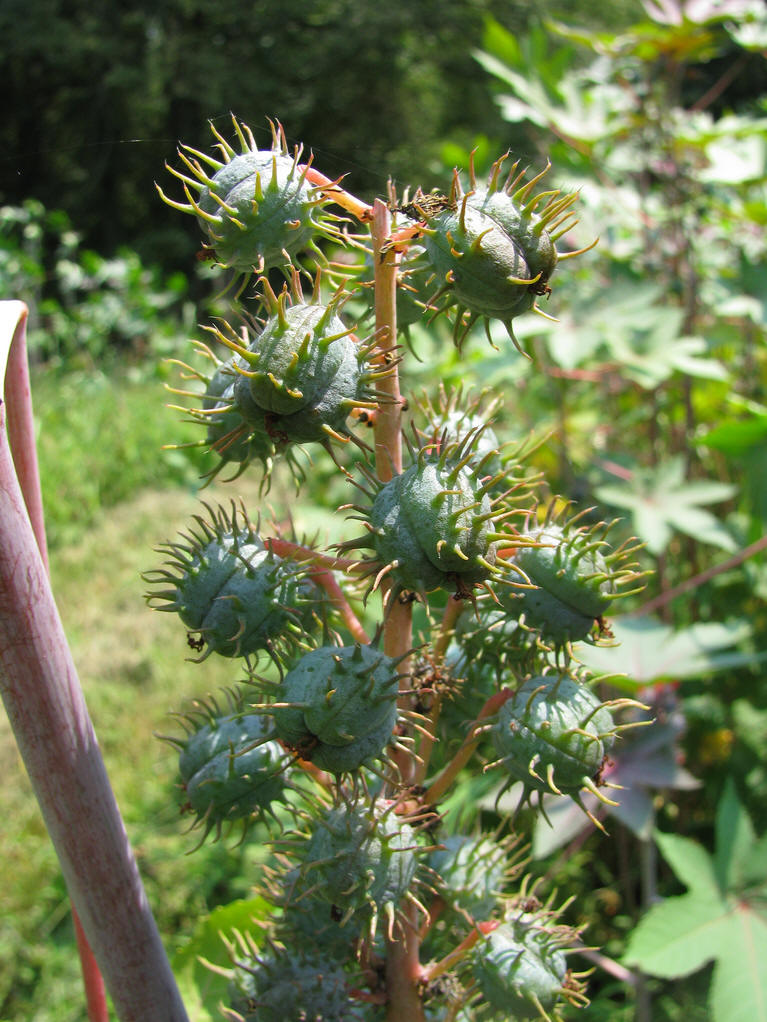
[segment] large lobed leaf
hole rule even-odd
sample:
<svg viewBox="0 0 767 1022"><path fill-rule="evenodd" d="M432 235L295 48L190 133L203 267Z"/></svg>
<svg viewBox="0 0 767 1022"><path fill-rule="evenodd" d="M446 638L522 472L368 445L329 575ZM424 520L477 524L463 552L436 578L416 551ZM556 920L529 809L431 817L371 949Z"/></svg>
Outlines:
<svg viewBox="0 0 767 1022"><path fill-rule="evenodd" d="M669 979L690 974L712 960L716 961L709 999L714 1022L767 1022L767 864L765 840L757 841L750 820L729 783L720 801L717 816L715 853L711 857L702 846L689 839L669 834L656 834L658 846L680 880L689 888L687 894L667 899L649 910L632 934L624 961L654 975Z"/></svg>

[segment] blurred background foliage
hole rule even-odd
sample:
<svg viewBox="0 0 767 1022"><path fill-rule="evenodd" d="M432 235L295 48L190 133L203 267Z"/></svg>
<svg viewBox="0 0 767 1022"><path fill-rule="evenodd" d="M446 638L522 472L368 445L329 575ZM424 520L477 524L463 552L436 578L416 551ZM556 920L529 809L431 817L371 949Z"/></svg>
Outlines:
<svg viewBox="0 0 767 1022"><path fill-rule="evenodd" d="M286 0L278 6L271 0L219 0L215 5L199 0L140 0L125 7L79 0L5 0L0 9L5 108L0 134L0 201L12 204L33 196L50 209L65 210L88 246L109 255L125 244L138 250L143 260L171 267L188 266L193 252L191 234L157 198L148 184L162 175L163 161L173 161L178 140L203 139L210 119L226 126L230 110L269 140L265 117L279 117L291 140L301 140L330 175L347 174L350 189L365 198L384 192L387 178L427 187L438 166L441 141L452 136L470 146L476 134L499 135L503 124L488 94L487 78L471 54L481 44L485 16L493 16L511 31L522 34L533 20L553 14L565 18L575 11L584 24L624 24L640 10L635 0L621 0L596 13L589 4L564 0L552 6L520 0L392 0L384 5L356 0Z"/></svg>
<svg viewBox="0 0 767 1022"><path fill-rule="evenodd" d="M190 940L200 915L249 892L250 853L210 845L190 859L172 806L173 756L151 738L167 709L228 681L181 664L184 637L143 608L138 573L193 509L200 473L212 464L201 448L161 449L195 439L195 427L161 405L168 356L186 358L186 340L215 305L221 278L193 259L199 242L192 222L163 206L152 188L180 140L206 149L209 118L226 134L231 110L268 139L265 116L278 116L327 174L348 173L347 186L365 198L385 193L387 182L445 188L454 165L466 168L471 150L480 173L507 147L533 168L552 160L556 186L580 189L580 223L559 248L600 245L558 271L547 309L559 324L529 316L516 331L533 360L522 359L499 330L496 352L481 338L468 340L459 358L442 323L410 329L420 363L409 361L409 383L416 387L476 381L502 389L507 403L496 431L505 438L546 437L533 458L555 494L614 512L645 544L648 590L613 624L620 646L583 653L594 669L624 675L660 721L655 737L624 741L615 766L638 794L610 817L606 840L561 804L554 828L536 829L534 851L548 880L576 897L577 919L591 921L587 939L618 960L644 911L658 895L679 895L684 883L683 853L666 866L654 850L653 827L686 836L720 856L716 819L743 819L744 840L767 831L767 559L767 131L767 27L763 3L734 0L627 0L609 5L448 0L421 4L291 0L286 4L169 0L117 10L112 5L8 0L0 8L6 111L0 128L0 294L29 301L39 449L56 588L114 781L163 931L174 948ZM3 725L0 757L20 779L5 789L2 815L20 824L0 845L8 875L0 896L0 1019L83 1019L63 888ZM593 980L589 1020L721 1020L722 956L715 950L717 980L707 1007L708 972L675 982L645 977L632 989L601 971ZM333 465L319 458L301 527L331 535L336 490ZM469 820L485 794L466 784L449 808ZM750 975L738 993L749 1019L765 980ZM767 865L737 897L761 906ZM279 516L292 498L278 481L270 498ZM632 965L644 962L639 939Z"/></svg>

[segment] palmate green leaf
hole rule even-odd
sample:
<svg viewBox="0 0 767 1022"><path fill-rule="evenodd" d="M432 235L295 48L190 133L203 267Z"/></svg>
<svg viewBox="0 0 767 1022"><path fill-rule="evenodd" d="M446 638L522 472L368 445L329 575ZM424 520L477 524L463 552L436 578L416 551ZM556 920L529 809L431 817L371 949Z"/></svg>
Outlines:
<svg viewBox="0 0 767 1022"><path fill-rule="evenodd" d="M729 379L729 372L721 362L708 356L709 345L703 337L682 335L684 314L681 307L669 304L661 289L653 285L624 285L617 283L605 294L588 294L560 313L566 328L549 332L548 345L552 356L563 369L591 363L596 359L619 364L621 374L645 389L655 389L677 373L708 379L723 381Z"/></svg>
<svg viewBox="0 0 767 1022"><path fill-rule="evenodd" d="M763 447L767 441L767 411L752 412L751 417L738 419L725 419L707 433L698 438L696 442L702 445L713 448L729 455L741 455L758 446Z"/></svg>
<svg viewBox="0 0 767 1022"><path fill-rule="evenodd" d="M767 416L745 420L726 420L708 433L700 437L697 442L708 447L714 448L728 454L739 455L744 453L756 446L765 444L767 440Z"/></svg>
<svg viewBox="0 0 767 1022"><path fill-rule="evenodd" d="M608 331L603 338L608 359L620 362L622 375L648 390L655 389L677 372L708 379L725 380L730 376L722 363L706 356L708 345L702 337L680 336L683 314L681 309L675 306L651 308L645 308L628 332Z"/></svg>
<svg viewBox="0 0 767 1022"><path fill-rule="evenodd" d="M222 1001L227 1002L228 979L204 964L210 963L226 970L232 965L221 936L229 936L234 931L253 933L255 920L267 920L274 908L260 896L245 900L239 899L215 909L206 917L199 920L190 941L178 950L172 958L172 967L186 1005L195 1022L214 1022L221 1018L219 1006Z"/></svg>
<svg viewBox="0 0 767 1022"><path fill-rule="evenodd" d="M767 914L767 883L765 883L765 874L767 870L767 833L759 839L755 840L738 861L738 866L733 885L746 899L751 901L763 914Z"/></svg>
<svg viewBox="0 0 767 1022"><path fill-rule="evenodd" d="M759 0L751 0L746 6L747 10L745 16L734 22L725 23L725 29L738 44L746 49L762 52L767 48L767 17L763 3Z"/></svg>
<svg viewBox="0 0 767 1022"><path fill-rule="evenodd" d="M578 658L597 674L625 674L632 689L658 681L697 678L712 672L754 661L754 654L733 651L725 652L743 641L752 632L749 622L736 620L726 623L699 623L676 632L669 626L649 617L640 618L611 619L611 628L615 636L616 646L579 646Z"/></svg>
<svg viewBox="0 0 767 1022"><path fill-rule="evenodd" d="M714 861L702 845L691 839L678 835L656 832L655 839L659 849L679 880L689 889L690 895L709 901L717 901L723 899L723 891L718 882Z"/></svg>
<svg viewBox="0 0 767 1022"><path fill-rule="evenodd" d="M487 72L511 88L513 95L506 94L495 97L504 119L512 122L527 119L541 127L551 129L588 145L615 134L622 125L621 113L630 105L625 90L611 82L597 64L587 71L568 71L569 49L560 46L550 47L548 33L534 31L526 42L525 51L505 38L506 30L491 21L492 31L486 32L485 49L474 51L473 56Z"/></svg>
<svg viewBox="0 0 767 1022"><path fill-rule="evenodd" d="M704 338L690 336L678 337L667 353L669 366L673 369L691 376L707 379L724 381L729 379L730 375L726 367L716 359L702 356L709 348Z"/></svg>
<svg viewBox="0 0 767 1022"><path fill-rule="evenodd" d="M767 922L763 917L748 911L735 908L731 922L728 946L719 958L713 977L709 1000L714 1022L767 1022Z"/></svg>
<svg viewBox="0 0 767 1022"><path fill-rule="evenodd" d="M724 138L711 143L705 151L710 165L699 172L701 181L727 185L734 185L749 181L759 181L764 174L766 152L764 138L759 134L755 134L750 137L738 139Z"/></svg>
<svg viewBox="0 0 767 1022"><path fill-rule="evenodd" d="M510 67L529 76L535 75L549 91L552 96L559 96L559 86L574 58L573 48L552 39L551 32L541 26L531 25L525 37L513 34L489 15L485 20L483 39L483 51L500 61L502 67Z"/></svg>
<svg viewBox="0 0 767 1022"><path fill-rule="evenodd" d="M709 1001L714 1022L767 1022L767 919L745 906L729 906L690 895L683 895L666 901L650 910L631 936L624 960L626 964L635 966L652 975L664 978L678 978L696 971L712 959L716 960Z"/></svg>
<svg viewBox="0 0 767 1022"><path fill-rule="evenodd" d="M681 507L670 504L665 506L665 519L668 525L700 542L707 543L729 552L735 552L738 548L738 543L723 523L716 518L712 513L689 504Z"/></svg>
<svg viewBox="0 0 767 1022"><path fill-rule="evenodd" d="M650 909L632 933L623 960L626 965L637 966L651 975L667 978L676 978L693 973L718 955L727 939L729 928L726 914L726 904L720 899L713 900L700 894L688 894L668 899Z"/></svg>
<svg viewBox="0 0 767 1022"><path fill-rule="evenodd" d="M484 69L513 89L515 93L525 96L524 100L505 95L496 98L507 120L517 120L528 119L540 126L547 126L556 115L557 107L552 104L543 85L533 79L527 79L504 63L491 55L477 50L473 55Z"/></svg>
<svg viewBox="0 0 767 1022"><path fill-rule="evenodd" d="M632 512L634 529L651 553L658 555L663 553L671 538L674 529L703 541L729 551L736 549L735 540L722 523L711 513L700 506L727 500L736 493L736 486L713 480L685 481L682 457L674 457L652 469L637 469L626 483L607 484L596 488L595 495L599 501Z"/></svg>
<svg viewBox="0 0 767 1022"><path fill-rule="evenodd" d="M718 882L722 890L739 888L743 880L743 868L756 839L751 820L738 801L733 781L729 777L717 809L715 829L716 835L716 846L714 865ZM766 864L763 878L767 879L767 864Z"/></svg>
<svg viewBox="0 0 767 1022"><path fill-rule="evenodd" d="M721 797L717 812L716 849L712 858L700 844L678 835L656 833L657 845L679 879L690 889L686 895L670 898L650 909L633 932L624 958L627 964L638 966L652 975L669 978L687 975L712 960L716 961L710 995L713 1022L767 1022L767 861L764 854L767 842L755 838L752 823L737 798L733 783L729 783Z"/></svg>

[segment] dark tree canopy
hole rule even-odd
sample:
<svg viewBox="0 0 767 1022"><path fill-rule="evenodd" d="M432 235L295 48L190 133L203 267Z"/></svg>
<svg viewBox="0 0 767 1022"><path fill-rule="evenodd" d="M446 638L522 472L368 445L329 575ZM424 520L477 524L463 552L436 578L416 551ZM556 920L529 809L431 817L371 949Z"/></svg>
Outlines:
<svg viewBox="0 0 767 1022"><path fill-rule="evenodd" d="M453 132L469 141L477 131L501 131L484 74L470 54L481 42L484 14L520 19L524 3L493 0L425 0L417 4L397 0L384 4L346 0L262 0L217 0L140 0L126 8L96 0L5 0L0 9L6 115L1 126L0 200L13 203L31 195L53 208L65 208L91 245L106 251L121 243L137 245L146 257L168 258L179 241L177 221L157 201L151 183L162 174L163 160L174 161L177 140L208 148L208 118L228 132L230 110L269 138L265 117L280 117L290 137L333 146L321 153L322 167L329 172L354 166L354 188L361 193L381 192L389 175L416 180L427 172L442 136Z"/></svg>
<svg viewBox="0 0 767 1022"><path fill-rule="evenodd" d="M190 254L191 233L156 197L151 182L163 176L163 161L175 162L178 139L205 149L210 145L208 119L228 133L231 111L269 139L266 117L280 118L290 138L302 140L328 174L350 170L349 185L362 196L384 193L387 179L430 187L437 184L440 144L447 137L468 148L481 133L503 144L519 145L524 129L503 123L492 100L492 85L472 54L482 43L484 19L491 15L514 33L524 34L531 17L630 22L641 10L636 0L623 0L598 13L580 0L561 0L554 5L513 0L284 0L279 6L272 0L139 0L125 7L100 0L5 0L0 7L5 115L0 123L0 202L16 204L32 196L49 208L65 210L88 245L107 254L123 243L136 248L146 260L177 266Z"/></svg>

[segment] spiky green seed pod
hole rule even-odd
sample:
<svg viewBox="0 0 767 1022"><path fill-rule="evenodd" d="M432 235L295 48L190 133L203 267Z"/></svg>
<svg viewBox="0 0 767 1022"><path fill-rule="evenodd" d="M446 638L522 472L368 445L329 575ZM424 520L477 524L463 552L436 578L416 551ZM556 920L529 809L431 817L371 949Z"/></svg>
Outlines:
<svg viewBox="0 0 767 1022"><path fill-rule="evenodd" d="M459 409L454 409L434 418L429 424L428 430L434 436L444 438L444 443L454 443L471 433L476 433L477 441L473 449L473 456L468 464L473 468L481 466L484 475L494 475L502 470L499 454L501 444L494 430L487 425L483 415L469 414Z"/></svg>
<svg viewBox="0 0 767 1022"><path fill-rule="evenodd" d="M598 548L600 544L589 543L588 538L581 533L568 536L561 527L553 524L546 527L528 530L527 537L542 545L520 548L516 556L516 561L534 582L572 610L578 611L591 621L604 613L610 605L610 596L614 591L614 581L610 576L608 565Z"/></svg>
<svg viewBox="0 0 767 1022"><path fill-rule="evenodd" d="M530 309L540 312L535 303L536 297L551 292L548 282L559 260L577 255L584 251L557 253L556 241L578 223L571 209L578 193L562 194L558 189L535 194L535 187L548 171L549 166L529 182L524 181L525 171L518 172L518 162L513 165L506 180L502 183L502 167L508 152L493 164L487 187L478 187L472 162L470 166L470 190L465 192L456 169L449 197L420 196L408 208L408 214L423 220L426 256L435 271L438 290L430 301L442 300L438 312L456 306L454 337L458 345L478 318L500 319L516 345L511 320Z"/></svg>
<svg viewBox="0 0 767 1022"><path fill-rule="evenodd" d="M262 953L251 960L238 960L230 990L231 1008L224 1013L227 1019L239 1022L355 1022L364 1018L360 1004L350 998L348 979L342 967L322 952L306 952L297 948Z"/></svg>
<svg viewBox="0 0 767 1022"><path fill-rule="evenodd" d="M493 417L499 402L495 400L487 401L484 393L474 396L459 387L448 393L441 384L437 399L433 402L426 396L412 402L426 420L424 425L418 424L416 428L423 446L428 443L436 448L459 443L471 436L471 455L468 465L476 470L482 478L499 475L498 492L502 492L510 483L506 475L504 459L512 460L517 452L504 456L503 447L494 429Z"/></svg>
<svg viewBox="0 0 767 1022"><path fill-rule="evenodd" d="M178 151L187 172L167 168L173 175L182 181L187 202L180 203L168 198L158 186L158 191L165 202L178 210L195 215L206 237L208 250L220 265L248 275L254 271L260 273L274 266L289 272L295 255L309 249L318 258L325 259L316 243L318 236L337 237L336 217L323 210L326 202L319 189L310 185L306 177L308 164L299 165L302 149L298 146L290 155L282 126L272 124L272 149L259 151L250 129L233 118L234 129L241 148L238 154L211 123L211 129L218 142L220 160L183 144Z"/></svg>
<svg viewBox="0 0 767 1022"><path fill-rule="evenodd" d="M351 505L366 524L367 535L342 544L340 549L371 548L374 553L367 574L373 578L372 591L388 576L398 591L408 590L424 594L439 588L453 589L460 597L469 596L473 587L483 584L497 573L496 556L500 534L497 527L508 510L498 506L489 494L498 479L486 477L483 465L492 452L476 460L476 445L479 432L474 432L458 443L426 444L418 452L412 465L383 484L370 475L369 480L375 488L370 507Z"/></svg>
<svg viewBox="0 0 767 1022"><path fill-rule="evenodd" d="M490 565L495 563L495 546L489 538L490 501L486 494L480 492L474 476L466 468L456 469L436 460L420 459L417 463L387 483L376 497L370 515L376 554L381 563L395 565L393 576L406 588L420 592L455 585L458 578L466 588L488 579Z"/></svg>
<svg viewBox="0 0 767 1022"><path fill-rule="evenodd" d="M429 222L424 243L427 256L442 286L439 293L445 297L443 308L457 306L455 339L460 342L470 327L478 318L501 319L511 331L511 319L533 307L534 295L530 288L535 286L535 281L521 251L495 220L484 212L470 208L465 197L458 210L446 209Z"/></svg>
<svg viewBox="0 0 767 1022"><path fill-rule="evenodd" d="M235 367L238 363L236 356L218 368L210 380L204 394L202 406L207 427L206 442L210 448L218 454L224 463L232 462L244 466L256 460L260 461L265 471L269 470L275 451L275 444L267 434L264 416L259 421L253 416L245 417L235 398L235 386L240 377Z"/></svg>
<svg viewBox="0 0 767 1022"><path fill-rule="evenodd" d="M158 588L148 594L149 603L159 610L176 612L190 632L189 643L195 648L229 657L248 656L265 650L272 656L304 637L316 605L316 591L301 568L268 550L243 510L233 505L231 515L222 509L208 508L210 519L195 515L197 530L181 536L182 542L167 543L158 551L170 555L164 567L144 574L145 580Z"/></svg>
<svg viewBox="0 0 767 1022"><path fill-rule="evenodd" d="M597 790L602 770L614 741L617 729L611 713L611 704L603 704L591 689L567 675L552 674L530 678L501 707L490 733L502 766L509 776L508 786L515 781L521 781L524 788L522 800L529 799L533 792L569 795L580 803L580 791L586 788L605 802L610 801Z"/></svg>
<svg viewBox="0 0 767 1022"><path fill-rule="evenodd" d="M197 824L204 826L206 835L214 828L219 836L222 826L241 820L247 821L271 811L272 804L282 801L285 788L283 769L285 756L263 718L257 715L232 715L212 717L196 728L186 740L180 743L179 772L184 795L184 808L195 814Z"/></svg>
<svg viewBox="0 0 767 1022"><path fill-rule="evenodd" d="M567 1002L574 1005L587 1003L582 991L582 985L568 974L565 950L576 934L567 927L552 926L550 914L522 913L512 916L486 934L475 945L471 963L471 972L484 1003L477 1011L477 1017L496 1017L496 1012L503 1012L502 1017L521 1022L560 1019L560 1008Z"/></svg>
<svg viewBox="0 0 767 1022"><path fill-rule="evenodd" d="M311 894L299 897L293 896L301 890L301 884L294 886L300 877L298 867L287 874L277 874L275 886L280 888L272 892L269 900L282 911L274 926L275 937L286 947L321 947L324 953L340 962L351 961L355 955L355 947L359 934L350 926L342 926L336 913L321 897ZM311 886L311 876L307 880Z"/></svg>
<svg viewBox="0 0 767 1022"><path fill-rule="evenodd" d="M527 529L524 535L530 544L519 548L515 555L515 563L536 587L505 595L504 604L515 617L524 616L525 625L537 629L545 640L557 647L587 638L617 597L625 594L625 586L641 578L628 556L637 548L622 547L612 552L604 538L607 531L602 522L590 528L577 526L577 516L561 526L551 519Z"/></svg>
<svg viewBox="0 0 767 1022"><path fill-rule="evenodd" d="M220 457L217 465L204 475L208 483L226 466L236 467L234 479L249 465L255 461L261 462L265 480L269 479L275 453L275 443L266 431L266 423L262 415L261 421L243 416L235 400L234 389L239 376L236 367L241 361L236 355L226 361L220 360L206 344L195 342L195 353L202 358L201 365L191 365L179 360L172 360L181 370L182 379L196 381L203 389L174 386L166 386L170 392L198 402L200 406L172 406L185 413L187 419L201 425L205 431L205 438L180 447L206 447ZM300 476L300 471L289 454L290 466L296 476Z"/></svg>
<svg viewBox="0 0 767 1022"><path fill-rule="evenodd" d="M469 199L469 204L496 221L519 248L531 273L536 280L535 293L543 294L547 283L556 268L558 256L554 242L545 227L546 220L530 211L519 207L512 196L503 190L495 191L479 189ZM576 198L572 195L571 202Z"/></svg>
<svg viewBox="0 0 767 1022"><path fill-rule="evenodd" d="M508 863L508 848L487 836L471 837L463 835L452 835L440 842L443 846L432 852L429 858L429 865L438 875L439 890L449 904L480 920L490 916L496 907L506 878Z"/></svg>
<svg viewBox="0 0 767 1022"><path fill-rule="evenodd" d="M504 587L500 587L495 599L477 601L477 614L463 614L457 624L450 650L451 667L456 676L463 678L473 693L486 692L488 697L501 684L506 684L510 670L522 675L528 670L535 670L540 650L535 641L535 633L523 626L505 607L514 601Z"/></svg>
<svg viewBox="0 0 767 1022"><path fill-rule="evenodd" d="M375 381L391 371L388 367L375 368L367 361L374 348L357 342L339 316L342 299L339 294L326 305L319 300L319 279L309 302L304 299L298 275L294 274L292 280L292 299L286 287L277 298L266 279L262 282L264 300L269 316L262 330L247 345L227 324L210 329L214 335L237 354L236 379L233 392L234 401L243 418L258 430L264 430L277 446L317 442L327 445L330 439L348 440L351 435L346 423L350 413L357 408L376 409L379 396L374 387Z"/></svg>
<svg viewBox="0 0 767 1022"><path fill-rule="evenodd" d="M289 749L322 769L338 774L354 770L380 756L391 738L397 719L397 699L399 679L397 662L371 646L358 644L351 646L325 646L306 653L285 676L278 694L278 703L273 711L276 732Z"/></svg>
<svg viewBox="0 0 767 1022"><path fill-rule="evenodd" d="M392 811L363 811L357 808L343 806L332 810L318 821L307 845L301 868L305 879L317 895L342 913L344 923L354 916L369 921L369 930L374 932L378 916L382 911L387 918L390 933L394 924L397 907L409 891L416 872L415 833L408 824L401 823Z"/></svg>
<svg viewBox="0 0 767 1022"><path fill-rule="evenodd" d="M493 164L487 186L478 187L472 171L469 204L493 218L520 249L533 275L537 277L536 293L543 294L547 283L557 265L558 255L555 245L556 240L574 225L575 216L570 210L577 197L577 193L562 194L557 190L534 194L535 187L550 169L550 164L530 182L524 182L525 171L518 172L519 160L512 165L504 183L501 181L503 165L509 154L507 153Z"/></svg>

